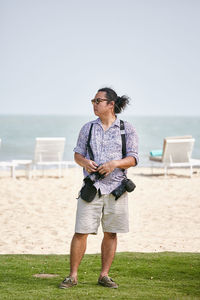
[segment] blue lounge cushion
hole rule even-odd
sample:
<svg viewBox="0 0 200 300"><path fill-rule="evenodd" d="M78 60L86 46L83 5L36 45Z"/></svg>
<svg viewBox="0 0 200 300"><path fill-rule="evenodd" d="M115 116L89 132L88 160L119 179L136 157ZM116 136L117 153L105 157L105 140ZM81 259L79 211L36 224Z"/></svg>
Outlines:
<svg viewBox="0 0 200 300"><path fill-rule="evenodd" d="M155 157L156 156L162 156L163 151L161 150L163 149L158 149L160 150L152 150L150 153L150 155Z"/></svg>

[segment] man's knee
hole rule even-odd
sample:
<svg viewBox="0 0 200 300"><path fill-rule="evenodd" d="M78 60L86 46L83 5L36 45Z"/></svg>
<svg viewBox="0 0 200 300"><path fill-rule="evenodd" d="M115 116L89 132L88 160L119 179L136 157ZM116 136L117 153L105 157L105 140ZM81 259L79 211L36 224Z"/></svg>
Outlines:
<svg viewBox="0 0 200 300"><path fill-rule="evenodd" d="M87 239L88 235L89 234L75 233L74 235L74 239L75 238L79 240L83 240Z"/></svg>
<svg viewBox="0 0 200 300"><path fill-rule="evenodd" d="M104 232L104 237L107 239L113 239L113 240L117 238L117 234L116 233Z"/></svg>

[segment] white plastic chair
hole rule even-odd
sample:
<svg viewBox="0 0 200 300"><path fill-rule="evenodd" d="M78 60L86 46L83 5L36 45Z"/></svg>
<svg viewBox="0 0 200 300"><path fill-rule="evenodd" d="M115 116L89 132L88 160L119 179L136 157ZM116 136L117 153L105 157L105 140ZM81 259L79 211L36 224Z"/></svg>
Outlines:
<svg viewBox="0 0 200 300"><path fill-rule="evenodd" d="M76 164L72 161L63 161L63 157L65 144L65 138L63 137L54 137L56 138L50 137L38 137L35 142L35 146L34 159L32 160L14 160L14 162L19 163L17 164L25 165L27 170L27 175L29 178L29 180L32 176L31 171L35 171L38 166L42 166L42 173L44 177L44 168L50 166L58 166L58 176L61 177L62 167L63 166L66 168L73 164L73 166ZM35 176L35 172L33 172L34 174Z"/></svg>
<svg viewBox="0 0 200 300"><path fill-rule="evenodd" d="M11 177L14 179L16 178L15 173L15 168L17 165L16 163L9 161L0 161L0 168L6 169L9 168L11 173ZM0 138L0 148L1 146L1 142L2 142Z"/></svg>
<svg viewBox="0 0 200 300"><path fill-rule="evenodd" d="M61 168L63 163L63 158L65 143L65 138L36 138L35 151L34 159L33 164L35 170L37 166L43 166L43 176L44 174L44 167L47 166L58 165L59 177L61 177Z"/></svg>
<svg viewBox="0 0 200 300"><path fill-rule="evenodd" d="M195 140L195 139L190 136L184 136L182 137L168 137L164 139L163 148L163 152L162 156L158 156L156 157L150 156L149 158L150 160L155 162L160 163L164 166L164 171L165 177L167 174L167 169L169 168L184 167L189 167L190 169L190 177L192 177L193 171L193 167L196 166L200 166L200 160L197 160L191 159L192 152ZM152 167L153 169L153 164Z"/></svg>

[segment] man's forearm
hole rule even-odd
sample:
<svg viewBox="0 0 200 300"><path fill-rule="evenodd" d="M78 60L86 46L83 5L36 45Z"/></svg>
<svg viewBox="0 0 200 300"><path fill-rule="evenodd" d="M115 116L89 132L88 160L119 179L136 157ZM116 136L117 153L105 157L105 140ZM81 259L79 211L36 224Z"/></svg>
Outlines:
<svg viewBox="0 0 200 300"><path fill-rule="evenodd" d="M94 161L86 159L84 156L78 153L75 153L74 158L77 164L78 164L84 168L88 173L94 172L96 171L98 166Z"/></svg>
<svg viewBox="0 0 200 300"><path fill-rule="evenodd" d="M127 169L130 167L132 167L136 165L136 159L134 157L130 156L126 157L120 160L115 160L116 168Z"/></svg>
<svg viewBox="0 0 200 300"><path fill-rule="evenodd" d="M84 156L78 153L75 153L74 156L74 158L77 164L78 164L82 167L85 167L87 160Z"/></svg>

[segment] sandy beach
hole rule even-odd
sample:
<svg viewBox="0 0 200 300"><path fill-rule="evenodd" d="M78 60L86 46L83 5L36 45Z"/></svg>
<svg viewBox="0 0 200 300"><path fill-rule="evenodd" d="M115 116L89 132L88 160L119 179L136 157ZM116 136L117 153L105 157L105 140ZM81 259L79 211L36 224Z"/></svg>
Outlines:
<svg viewBox="0 0 200 300"><path fill-rule="evenodd" d="M64 178L57 178L57 172L53 170L47 171L45 177L39 176L29 181L25 178L23 170L16 170L17 180L10 179L8 171L0 171L0 227L1 231L0 240L0 254L68 254L70 249L70 243L74 230L76 207L77 202L76 198L82 182L82 168L70 168ZM135 182L137 187L134 192L129 194L130 233L118 235L118 252L125 251L153 252L166 251L191 252L200 252L200 170L196 169L192 178L189 178L189 169L173 169L169 171L170 175L165 178L161 169L155 169L152 176L150 168L132 168L127 175ZM90 235L88 239L87 253L100 253L102 231L100 226L98 236Z"/></svg>

